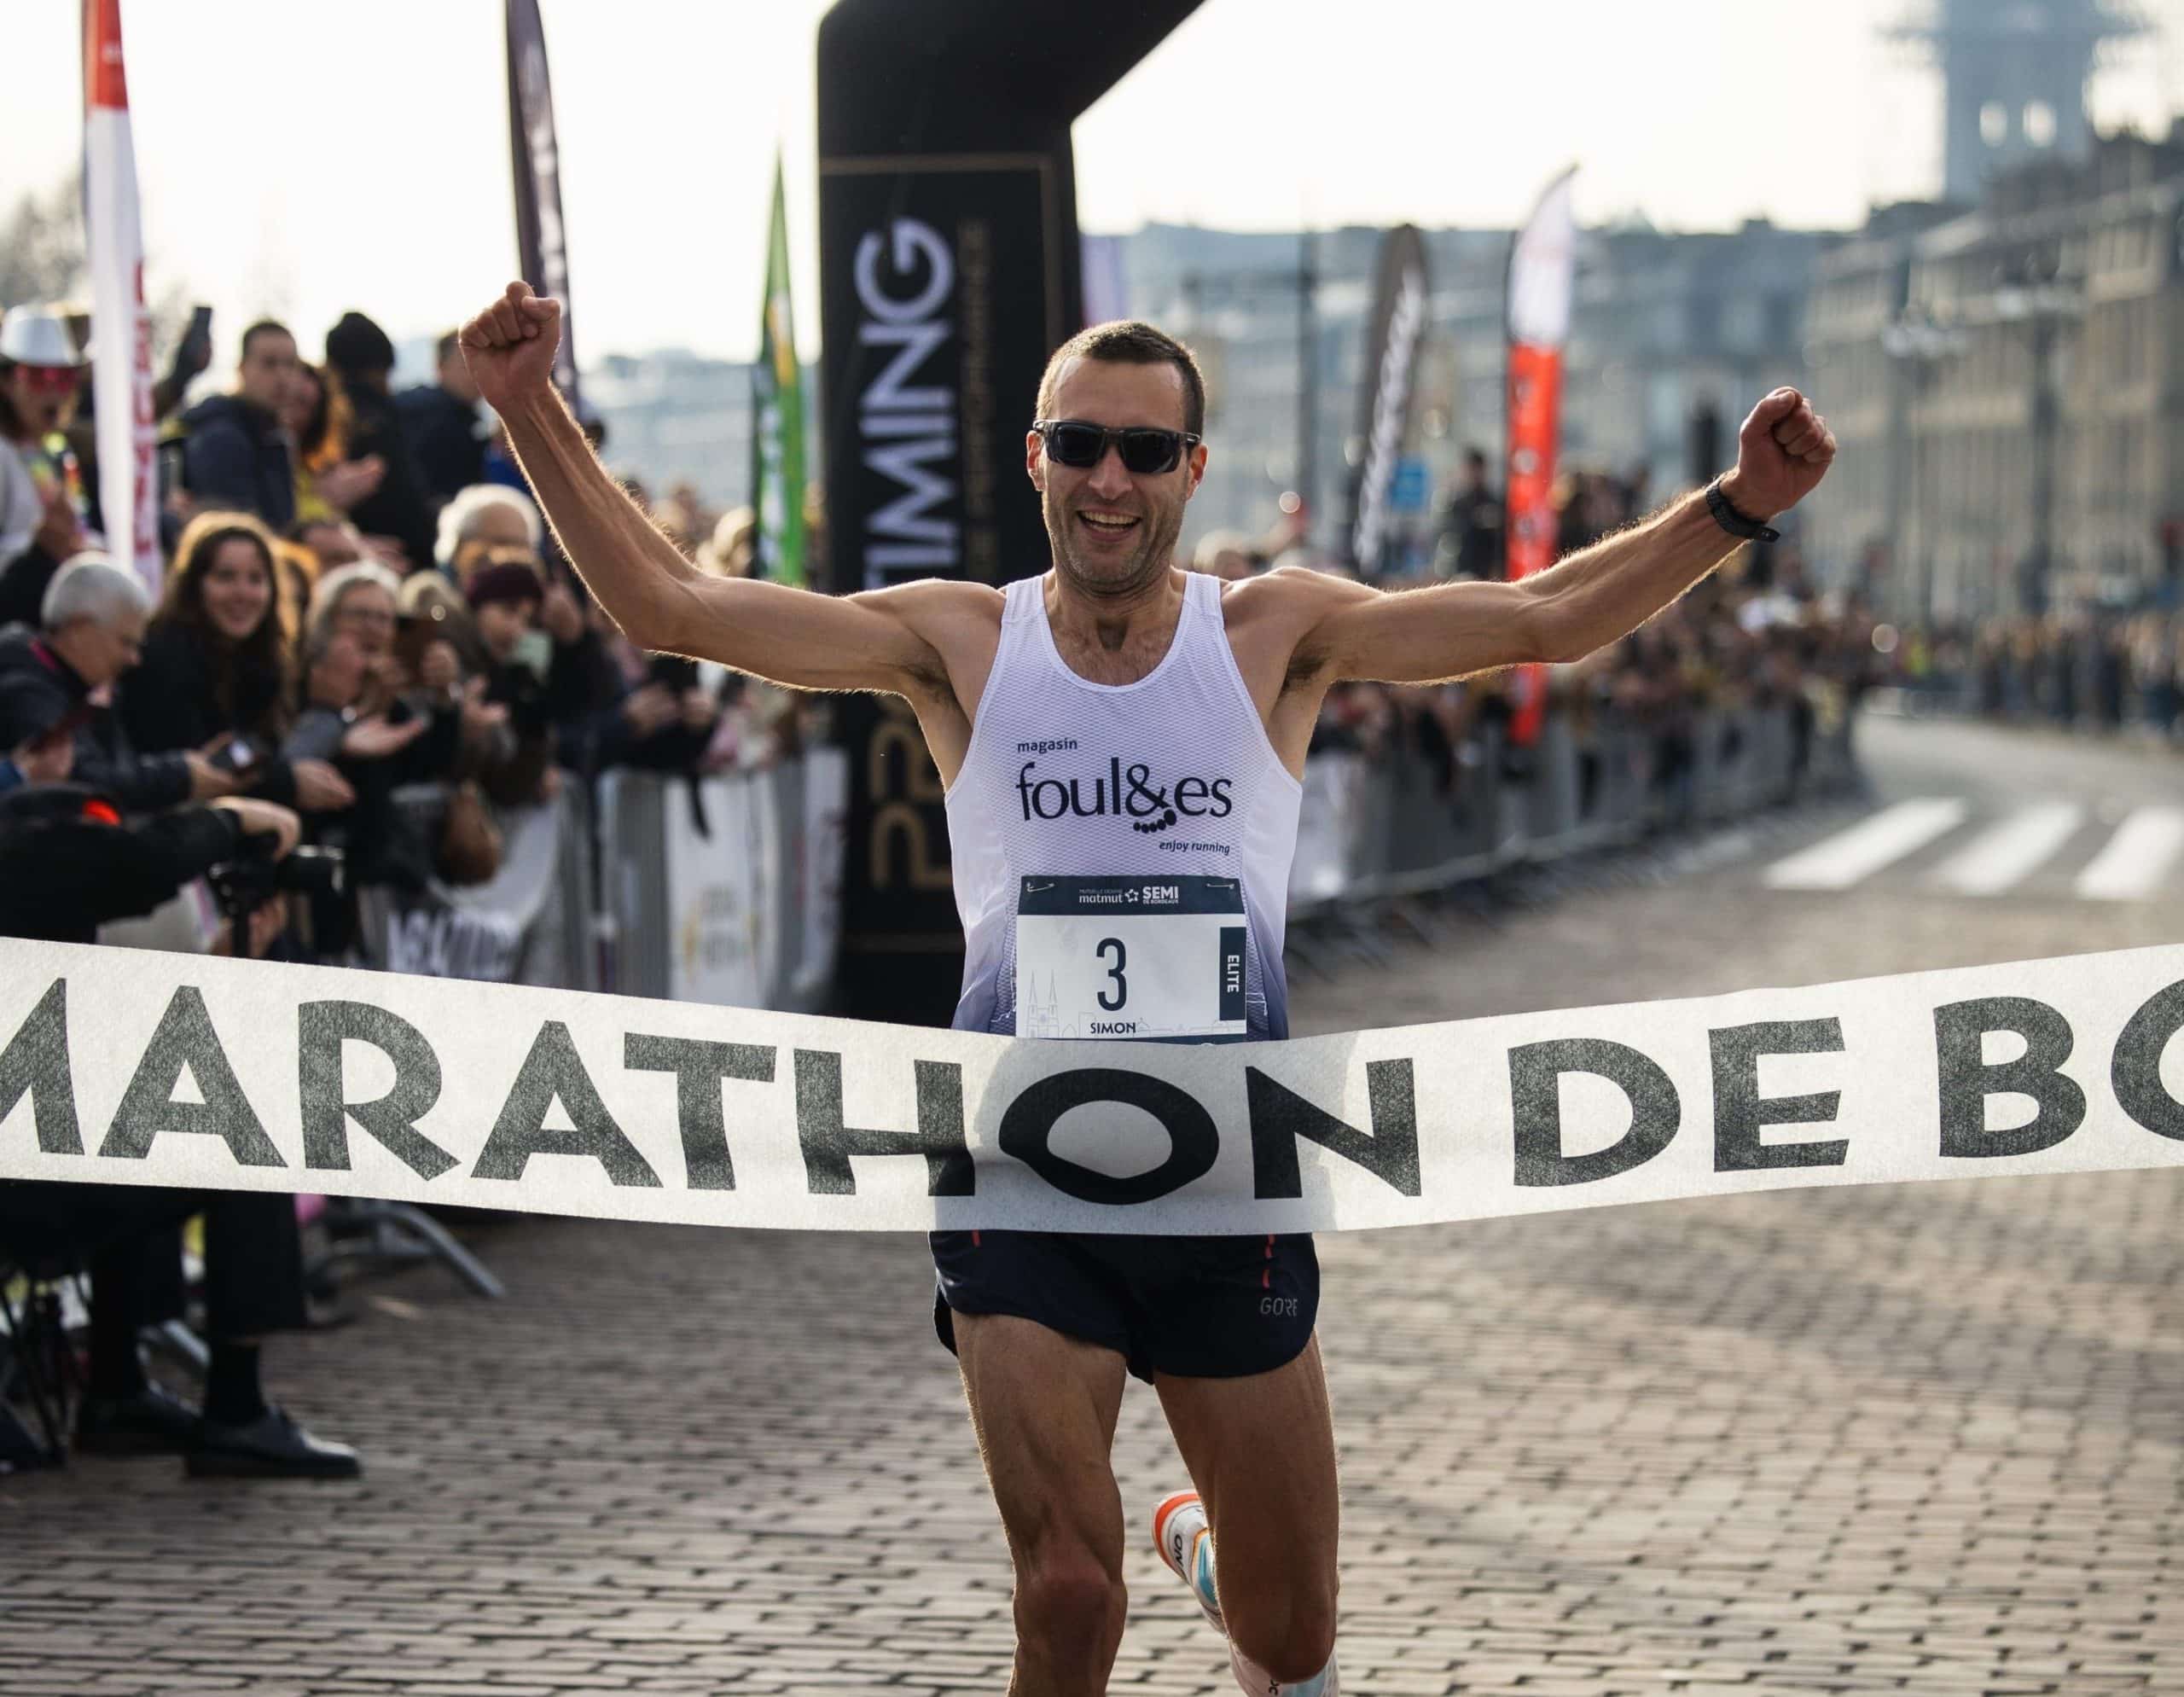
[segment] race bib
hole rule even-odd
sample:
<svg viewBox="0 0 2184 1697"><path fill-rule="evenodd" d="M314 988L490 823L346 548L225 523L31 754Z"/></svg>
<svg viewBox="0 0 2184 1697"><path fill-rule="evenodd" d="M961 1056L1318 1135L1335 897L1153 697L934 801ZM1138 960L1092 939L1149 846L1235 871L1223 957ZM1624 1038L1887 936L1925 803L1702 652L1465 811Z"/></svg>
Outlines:
<svg viewBox="0 0 2184 1697"><path fill-rule="evenodd" d="M1240 1040L1246 1037L1245 961L1248 934L1240 880L1207 876L1026 877L1021 880L1016 935L1016 1032L1025 1037Z"/></svg>

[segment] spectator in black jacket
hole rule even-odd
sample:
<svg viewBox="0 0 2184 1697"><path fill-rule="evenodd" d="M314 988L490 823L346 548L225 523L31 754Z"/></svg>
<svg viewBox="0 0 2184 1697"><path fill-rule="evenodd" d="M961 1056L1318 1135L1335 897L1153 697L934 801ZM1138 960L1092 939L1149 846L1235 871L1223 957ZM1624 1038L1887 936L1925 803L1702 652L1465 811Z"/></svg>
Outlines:
<svg viewBox="0 0 2184 1697"><path fill-rule="evenodd" d="M436 511L461 490L483 482L485 450L479 411L479 393L459 347L456 332L443 335L438 346L438 383L409 389L396 399L420 474L427 503Z"/></svg>
<svg viewBox="0 0 2184 1697"><path fill-rule="evenodd" d="M47 590L40 633L17 625L0 633L0 748L15 749L66 728L73 739L75 776L107 793L130 812L145 812L233 793L237 779L195 749L140 756L102 694L140 657L150 598L137 578L102 555L85 553L65 564Z"/></svg>
<svg viewBox="0 0 2184 1697"><path fill-rule="evenodd" d="M288 437L280 421L299 367L296 345L291 334L277 323L261 321L245 330L235 392L211 398L184 412L183 479L189 499L200 509L214 509L253 514L276 532L284 532L296 519L295 476Z"/></svg>
<svg viewBox="0 0 2184 1697"><path fill-rule="evenodd" d="M352 413L347 452L357 461L376 456L385 468L377 487L351 507L350 516L365 535L387 537L400 545L412 570L431 562L433 538L432 515L404 421L388 394L388 381L395 361L392 343L380 327L363 314L347 312L326 335L326 359L347 397Z"/></svg>
<svg viewBox="0 0 2184 1697"><path fill-rule="evenodd" d="M280 753L289 716L289 677L272 538L259 523L240 513L199 514L184 532L166 580L161 605L145 636L140 664L119 685L117 711L134 747L145 753L212 747L227 739L229 764L243 779L248 793L313 815L337 811L354 802L353 790L326 759L291 759Z"/></svg>

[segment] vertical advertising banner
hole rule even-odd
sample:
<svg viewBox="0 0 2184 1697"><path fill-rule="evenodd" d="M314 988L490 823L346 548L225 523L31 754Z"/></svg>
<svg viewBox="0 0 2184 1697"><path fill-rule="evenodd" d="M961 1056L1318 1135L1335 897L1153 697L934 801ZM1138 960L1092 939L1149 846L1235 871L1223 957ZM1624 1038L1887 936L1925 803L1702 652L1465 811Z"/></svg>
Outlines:
<svg viewBox="0 0 2184 1697"><path fill-rule="evenodd" d="M163 570L159 540L150 320L144 302L138 193L125 70L119 0L84 0L84 175L86 227L93 294L94 386L102 523L111 557L131 564L156 599Z"/></svg>
<svg viewBox="0 0 2184 1697"><path fill-rule="evenodd" d="M820 25L817 78L825 439L830 588L844 594L937 576L998 584L1045 571L1051 563L1037 501L1025 474L1025 441L1047 356L1083 323L1070 125L1194 9L1198 0L1147 0L1104 13L1089 34L1081 7L1054 0L838 0ZM848 769L838 1012L908 1023L944 1023L961 984L962 941L955 911L942 787L914 715L900 700L845 699L834 717Z"/></svg>
<svg viewBox="0 0 2184 1697"><path fill-rule="evenodd" d="M1563 354L1568 336L1574 274L1574 166L1550 183L1513 246L1507 279L1507 462L1506 490L1507 578L1513 582L1554 563L1558 519L1554 505ZM1512 735L1520 747L1536 740L1545 705L1545 667L1529 664L1519 668Z"/></svg>
<svg viewBox="0 0 2184 1697"><path fill-rule="evenodd" d="M800 370L794 343L785 197L781 164L776 155L758 356L753 365L752 503L755 513L756 576L800 586L806 578L804 505L804 423Z"/></svg>
<svg viewBox="0 0 2184 1697"><path fill-rule="evenodd" d="M558 176L558 155L545 43L537 0L506 0L508 96L520 275L535 291L562 301L561 337L555 361L555 381L573 410L579 398L565 235Z"/></svg>
<svg viewBox="0 0 2184 1697"><path fill-rule="evenodd" d="M1428 327L1430 298L1425 247L1418 228L1406 224L1390 230L1382 240L1376 289L1362 370L1356 433L1364 449L1350 487L1347 538L1350 564L1359 573L1370 576L1380 570L1388 542L1395 481L1409 427L1420 354Z"/></svg>
<svg viewBox="0 0 2184 1697"><path fill-rule="evenodd" d="M830 555L836 590L848 594L935 576L1000 584L1046 569L1048 552L1038 505L1025 477L1022 445L1047 352L1077 327L1052 161L1037 154L822 162L823 245L834 259L825 272ZM943 1017L952 1006L961 968L942 787L907 703L855 696L837 707L852 775L843 902L843 1011L906 1019Z"/></svg>

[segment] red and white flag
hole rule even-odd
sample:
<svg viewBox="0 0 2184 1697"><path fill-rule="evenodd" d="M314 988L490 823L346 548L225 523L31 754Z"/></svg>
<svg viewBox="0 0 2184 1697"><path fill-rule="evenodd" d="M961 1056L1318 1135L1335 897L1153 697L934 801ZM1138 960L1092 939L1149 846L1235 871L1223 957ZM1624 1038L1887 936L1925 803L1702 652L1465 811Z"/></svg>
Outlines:
<svg viewBox="0 0 2184 1697"><path fill-rule="evenodd" d="M163 572L159 539L150 323L144 300L137 186L126 90L119 0L83 0L84 91L84 170L86 226L93 288L94 381L102 514L108 552L118 562L131 563L155 595Z"/></svg>
<svg viewBox="0 0 2184 1697"><path fill-rule="evenodd" d="M1512 583L1554 563L1558 517L1554 506L1563 358L1571 317L1576 238L1572 166L1550 183L1513 243L1507 277L1507 389L1508 459L1505 494L1507 577ZM1545 667L1526 664L1516 672L1512 736L1519 746L1529 746L1538 735L1546 695Z"/></svg>

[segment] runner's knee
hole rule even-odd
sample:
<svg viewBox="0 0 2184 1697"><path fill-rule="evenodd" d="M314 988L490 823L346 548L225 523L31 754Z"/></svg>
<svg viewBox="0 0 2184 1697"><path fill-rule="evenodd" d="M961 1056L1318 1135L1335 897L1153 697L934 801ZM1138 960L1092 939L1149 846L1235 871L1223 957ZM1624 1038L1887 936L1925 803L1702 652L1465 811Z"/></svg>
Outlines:
<svg viewBox="0 0 2184 1697"><path fill-rule="evenodd" d="M1083 1654L1089 1659L1120 1636L1126 1608L1126 1589L1119 1576L1109 1572L1093 1552L1080 1546L1043 1552L1026 1562L1017 1576L1015 1612L1019 1636L1040 1643L1050 1656Z"/></svg>

